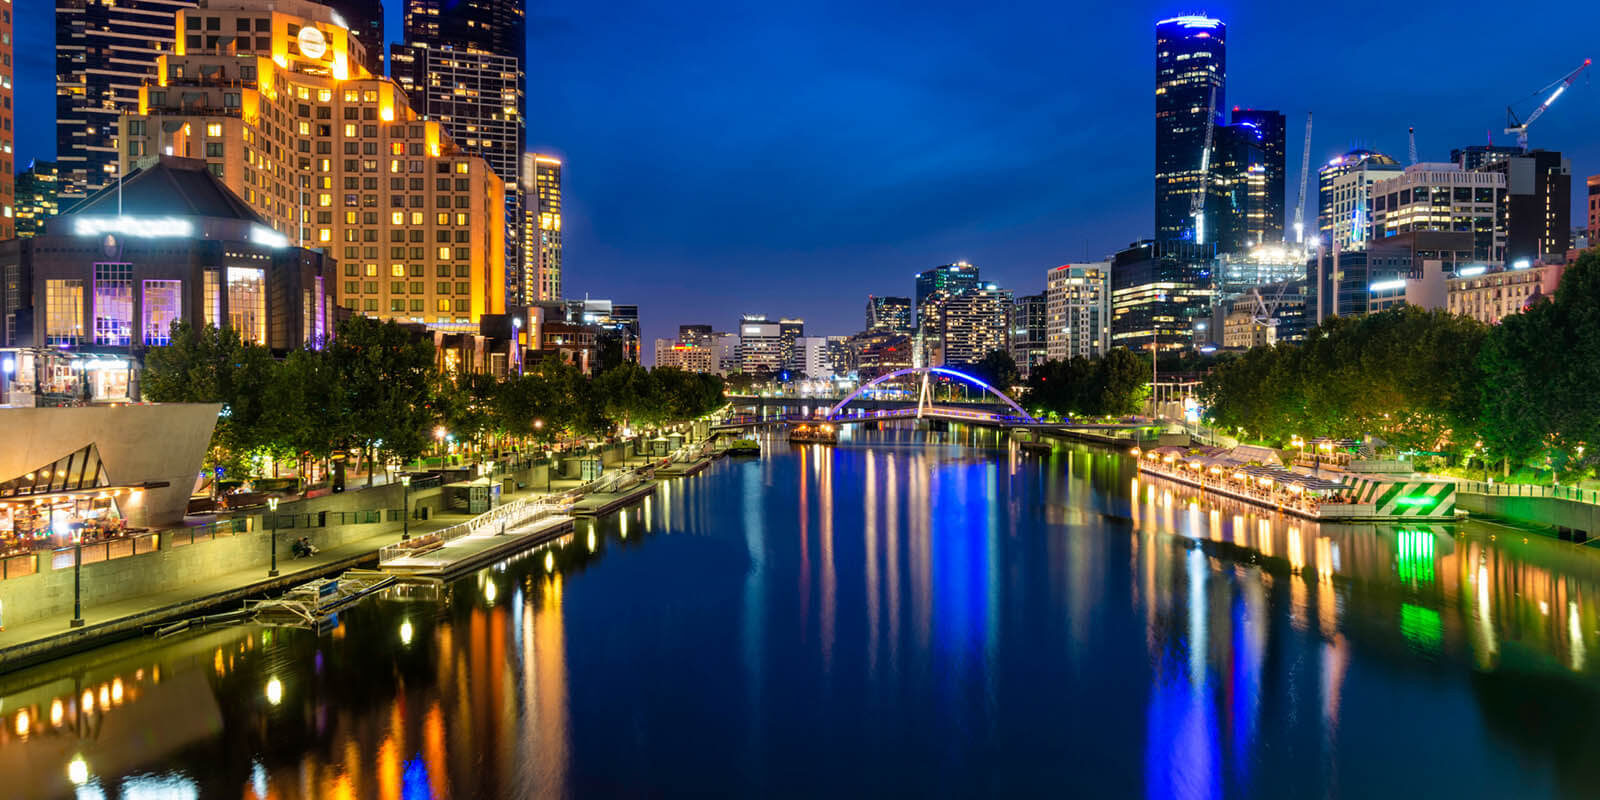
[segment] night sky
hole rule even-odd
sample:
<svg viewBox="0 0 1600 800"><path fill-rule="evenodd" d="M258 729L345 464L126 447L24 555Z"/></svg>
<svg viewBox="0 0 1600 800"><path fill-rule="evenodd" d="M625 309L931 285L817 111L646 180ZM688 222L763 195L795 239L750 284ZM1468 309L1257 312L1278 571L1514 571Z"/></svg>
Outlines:
<svg viewBox="0 0 1600 800"><path fill-rule="evenodd" d="M1315 111L1312 193L1317 163L1361 143L1406 160L1406 126L1415 124L1422 160L1445 160L1452 146L1515 141L1501 132L1508 102L1524 116L1538 102L1528 96L1600 51L1592 33L1593 5L1569 0L1530 7L1438 1L1302 4L1263 0L1197 7L1158 4L810 2L797 3L534 0L528 7L528 146L565 156L565 290L640 304L647 354L653 337L675 335L678 323L706 322L732 331L740 312L803 317L811 334L846 334L859 330L867 293L910 295L915 271L963 259L1018 295L1042 291L1045 270L1061 263L1100 257L1150 233L1152 219L1154 22L1162 17L1203 11L1229 24L1227 103L1283 110L1289 121L1286 201L1293 219L1305 111ZM17 4L18 165L54 155L52 3L26 0ZM1531 144L1561 150L1573 160L1575 224L1583 224L1583 176L1600 171L1600 96L1585 77L1531 131ZM389 37L400 36L399 0L387 0Z"/></svg>

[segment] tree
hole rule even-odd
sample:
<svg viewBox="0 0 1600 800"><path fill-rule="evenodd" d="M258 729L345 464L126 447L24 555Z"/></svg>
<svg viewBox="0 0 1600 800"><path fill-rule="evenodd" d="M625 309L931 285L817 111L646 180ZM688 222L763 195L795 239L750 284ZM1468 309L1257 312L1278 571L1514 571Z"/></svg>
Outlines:
<svg viewBox="0 0 1600 800"><path fill-rule="evenodd" d="M421 454L431 441L430 429L441 420L431 392L435 384L434 349L430 341L418 338L392 321L380 321L357 315L341 325L328 351L348 411L350 440L370 455L387 453L406 461Z"/></svg>
<svg viewBox="0 0 1600 800"><path fill-rule="evenodd" d="M967 371L1002 392L1009 392L1011 388L1021 383L1021 374L1010 352L996 349L989 352L980 360L968 366Z"/></svg>
<svg viewBox="0 0 1600 800"><path fill-rule="evenodd" d="M668 416L657 392L657 388L648 371L636 364L626 362L599 375L594 382L594 392L604 416L608 421L625 429L634 423L653 425L665 420Z"/></svg>
<svg viewBox="0 0 1600 800"><path fill-rule="evenodd" d="M223 405L208 453L207 467L242 474L251 452L272 444L263 423L268 388L273 380L276 365L266 347L242 343L237 332L227 327L204 326L197 328L181 322L173 325L170 345L151 349L145 357L141 388L143 398L155 402L215 402Z"/></svg>

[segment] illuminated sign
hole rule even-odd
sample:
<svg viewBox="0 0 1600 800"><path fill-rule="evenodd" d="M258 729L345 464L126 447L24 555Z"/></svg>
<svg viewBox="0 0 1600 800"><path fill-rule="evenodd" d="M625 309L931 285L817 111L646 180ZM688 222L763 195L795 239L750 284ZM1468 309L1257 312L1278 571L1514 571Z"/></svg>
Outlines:
<svg viewBox="0 0 1600 800"><path fill-rule="evenodd" d="M320 30L313 26L301 27L297 37L297 43L302 55L312 59L319 59L326 53L327 43Z"/></svg>
<svg viewBox="0 0 1600 800"><path fill-rule="evenodd" d="M1374 283L1369 286L1369 290L1374 293L1405 289L1407 282L1403 279L1387 281Z"/></svg>
<svg viewBox="0 0 1600 800"><path fill-rule="evenodd" d="M252 243L272 248L280 248L288 246L289 242L285 235L259 224L251 224L250 239Z"/></svg>
<svg viewBox="0 0 1600 800"><path fill-rule="evenodd" d="M1201 16L1181 16L1164 20L1159 23L1163 25L1171 23L1175 23L1187 28L1203 28L1210 29L1218 27L1223 23L1219 20Z"/></svg>
<svg viewBox="0 0 1600 800"><path fill-rule="evenodd" d="M1477 265L1460 269L1455 273L1459 277L1471 277L1481 275L1486 272L1487 267L1483 265Z"/></svg>
<svg viewBox="0 0 1600 800"><path fill-rule="evenodd" d="M188 220L172 217L96 216L75 216L74 221L74 233L79 236L97 236L105 234L117 234L140 238L189 237L194 235L194 226Z"/></svg>

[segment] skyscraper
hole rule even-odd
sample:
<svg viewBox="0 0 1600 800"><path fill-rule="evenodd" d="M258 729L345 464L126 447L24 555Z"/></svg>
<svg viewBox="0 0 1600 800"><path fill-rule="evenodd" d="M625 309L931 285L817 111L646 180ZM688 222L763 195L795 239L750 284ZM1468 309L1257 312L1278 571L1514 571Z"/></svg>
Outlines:
<svg viewBox="0 0 1600 800"><path fill-rule="evenodd" d="M978 268L963 261L936 267L923 271L915 276L915 293L917 324L918 328L924 328L925 307L931 297L937 292L947 297L963 290L977 287L979 274Z"/></svg>
<svg viewBox="0 0 1600 800"><path fill-rule="evenodd" d="M29 165L28 169L18 174L15 181L16 209L16 235L20 237L32 237L43 233L46 220L60 212L57 197L57 168L54 162L36 160Z"/></svg>
<svg viewBox="0 0 1600 800"><path fill-rule="evenodd" d="M714 334L713 326L708 324L686 324L679 326L678 342L684 345L700 347L710 347Z"/></svg>
<svg viewBox="0 0 1600 800"><path fill-rule="evenodd" d="M384 75L383 58L385 42L384 14L381 0L314 0L332 8L350 32L366 49L366 55L362 62L364 67L374 75Z"/></svg>
<svg viewBox="0 0 1600 800"><path fill-rule="evenodd" d="M1370 150L1357 148L1331 160L1318 170L1318 233L1325 247L1340 251L1361 249L1369 236L1371 220L1371 186L1377 181L1393 177L1403 172L1403 167L1392 157Z"/></svg>
<svg viewBox="0 0 1600 800"><path fill-rule="evenodd" d="M1505 193L1501 195L1495 225L1505 233L1505 263L1562 259L1571 245L1571 162L1559 152L1536 149L1486 163L1480 170L1505 175Z"/></svg>
<svg viewBox="0 0 1600 800"><path fill-rule="evenodd" d="M912 306L910 298L900 297L869 295L865 313L865 325L863 330L908 333L912 330Z"/></svg>
<svg viewBox="0 0 1600 800"><path fill-rule="evenodd" d="M1016 297L1011 316L1011 355L1022 377L1026 378L1032 369L1047 359L1048 304L1046 293Z"/></svg>
<svg viewBox="0 0 1600 800"><path fill-rule="evenodd" d="M1276 110L1244 109L1234 106L1231 126L1246 134L1258 148L1262 158L1258 169L1252 168L1245 235L1248 245L1277 244L1284 240L1285 224L1285 184L1286 124L1284 115Z"/></svg>
<svg viewBox="0 0 1600 800"><path fill-rule="evenodd" d="M784 368L798 373L802 368L797 362L797 352L796 342L804 337L804 320L785 318L779 321L781 347ZM803 353L798 354L803 357Z"/></svg>
<svg viewBox="0 0 1600 800"><path fill-rule="evenodd" d="M114 176L118 158L116 140L119 114L138 111L139 86L155 75L157 56L174 53L176 38L175 21L177 10L196 6L188 0L119 0L113 3L90 0L57 0L55 22L57 164L60 171L59 195L67 206L107 184ZM232 40L237 32L203 28L203 17L192 18L198 26L186 30L186 42L195 49L220 46L223 36Z"/></svg>
<svg viewBox="0 0 1600 800"><path fill-rule="evenodd" d="M1077 357L1094 358L1101 356L1111 347L1110 261L1097 262L1063 265L1050 270L1047 276L1046 304L1047 308L1046 354L1048 359L1062 361Z"/></svg>
<svg viewBox="0 0 1600 800"><path fill-rule="evenodd" d="M524 184L525 113L524 12L522 0L406 0L404 22L405 41L391 46L390 74L406 91L412 107L420 114L440 121L458 146L485 159L506 184L506 219L507 295L511 304L525 306L538 300L559 298L531 295L527 290L529 280L514 267L525 263Z"/></svg>
<svg viewBox="0 0 1600 800"><path fill-rule="evenodd" d="M1216 255L1216 244L1201 245L1191 242L1138 242L1115 255L1110 272L1111 304L1111 346L1147 351L1153 340L1161 350L1187 349L1192 341L1191 326L1194 319L1208 314L1215 292L1212 272Z"/></svg>
<svg viewBox="0 0 1600 800"><path fill-rule="evenodd" d="M543 301L559 301L562 296L562 162L555 157L531 153L525 155L522 169L525 204L523 223L523 266L517 278L521 288L511 296L526 298L525 304Z"/></svg>
<svg viewBox="0 0 1600 800"><path fill-rule="evenodd" d="M1010 351L1010 315L1013 304L1013 293L990 283L957 292L942 304L942 363L948 365L969 365L979 362L992 351Z"/></svg>
<svg viewBox="0 0 1600 800"><path fill-rule="evenodd" d="M1183 16L1161 21L1156 26L1155 237L1159 240L1197 239L1191 210L1192 195L1201 189L1201 168L1209 115L1213 121L1220 120L1220 113L1212 115L1214 90L1214 110L1225 109L1226 25L1219 20L1201 16Z"/></svg>

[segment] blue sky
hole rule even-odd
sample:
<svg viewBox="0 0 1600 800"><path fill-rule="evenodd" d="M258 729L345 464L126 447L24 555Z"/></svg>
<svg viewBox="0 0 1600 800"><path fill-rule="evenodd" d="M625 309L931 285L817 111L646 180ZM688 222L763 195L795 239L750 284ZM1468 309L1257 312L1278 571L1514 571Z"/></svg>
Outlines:
<svg viewBox="0 0 1600 800"><path fill-rule="evenodd" d="M1405 159L1407 126L1415 125L1422 159L1444 160L1452 146L1482 143L1489 129L1502 144L1506 104L1531 109L1530 93L1600 52L1588 3L1550 2L1524 15L1500 5L1447 2L1308 4L1239 1L1202 7L1152 4L877 2L754 3L533 0L528 7L529 146L565 156L565 280L567 293L639 302L647 339L674 334L678 323L707 322L731 330L740 312L805 317L811 334L845 334L859 329L866 294L910 294L915 271L964 258L1017 294L1041 291L1048 267L1101 256L1150 233L1152 212L1154 21L1167 15L1206 12L1229 23L1228 103L1283 110L1289 119L1288 202L1295 202L1305 112L1316 112L1312 166L1359 143ZM1600 93L1584 78L1531 132L1532 145L1560 149L1573 160L1575 221L1582 213L1583 176L1600 172ZM23 44L18 47L19 162L53 155L53 52ZM29 0L18 4L18 43L53 41L51 3ZM400 33L398 0L388 0L390 38Z"/></svg>

